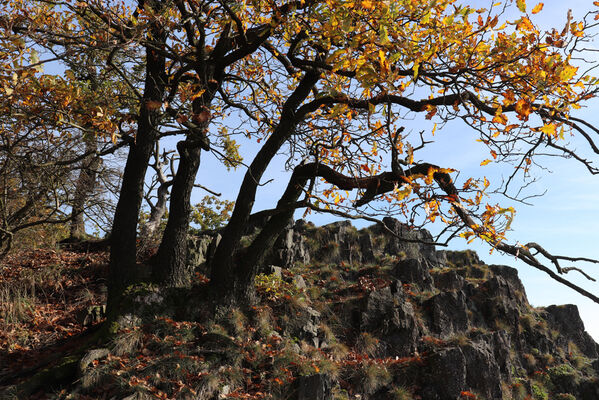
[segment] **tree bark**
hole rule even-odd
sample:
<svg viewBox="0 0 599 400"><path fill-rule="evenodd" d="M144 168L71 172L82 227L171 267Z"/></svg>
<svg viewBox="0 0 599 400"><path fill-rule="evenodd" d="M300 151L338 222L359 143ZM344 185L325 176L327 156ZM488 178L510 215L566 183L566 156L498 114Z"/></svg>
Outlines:
<svg viewBox="0 0 599 400"><path fill-rule="evenodd" d="M230 220L223 232L222 238L216 250L213 260L211 272L211 290L218 295L230 298L225 300L243 303L252 300L245 297L249 293L247 286L254 283L248 281L243 272L235 271L234 257L251 213L260 179L271 161L283 145L293 134L298 121L295 113L297 109L307 97L320 77L319 73L315 71L306 73L295 90L286 101L283 107L279 124L260 150L247 170L236 200L235 206Z"/></svg>
<svg viewBox="0 0 599 400"><path fill-rule="evenodd" d="M167 286L183 286L189 283L190 275L186 264L187 258L187 236L189 228L191 207L190 198L199 166L202 146L190 140L178 142L177 146L180 156L179 164L173 182L171 194L168 220L153 268L153 276L156 281Z"/></svg>
<svg viewBox="0 0 599 400"><path fill-rule="evenodd" d="M168 179L167 176L163 170L164 166L169 162L168 155L165 153L162 160L159 153L159 145L156 141L154 153L155 161L152 167L155 171L158 185L155 204L152 204L148 193L147 201L151 208L148 220L141 228L140 233L142 240L148 240L152 239L161 222L163 217L166 213L169 196L169 190L173 183L173 181Z"/></svg>
<svg viewBox="0 0 599 400"><path fill-rule="evenodd" d="M130 144L130 148L123 174L121 190L115 213L111 234L111 247L108 292L107 313L112 313L118 304L123 291L131 282L134 277L136 261L136 245L138 220L143 194L145 177L149 162L157 135L156 126L161 110L154 105L162 102L166 88L165 57L152 49L164 47L166 39L166 32L157 22L151 29L153 44L146 46L146 74L144 86L144 93L139 112L137 132L134 142Z"/></svg>
<svg viewBox="0 0 599 400"><path fill-rule="evenodd" d="M255 296L255 290L254 281L259 267L263 262L265 257L272 248L281 233L292 219L295 210L294 206L302 192L308 180L308 175L304 174L302 170L296 168L283 195L278 202L275 210L275 214L270 217L258 235L251 244L240 260L237 274L239 278L238 292L237 297L251 301Z"/></svg>
<svg viewBox="0 0 599 400"><path fill-rule="evenodd" d="M85 228L84 213L86 204L95 189L97 172L102 160L97 154L92 154L81 162L81 169L77 180L72 206L70 229L70 237L76 239L84 239L86 234ZM89 138L86 142L85 153L95 153L97 149L97 141L93 138Z"/></svg>

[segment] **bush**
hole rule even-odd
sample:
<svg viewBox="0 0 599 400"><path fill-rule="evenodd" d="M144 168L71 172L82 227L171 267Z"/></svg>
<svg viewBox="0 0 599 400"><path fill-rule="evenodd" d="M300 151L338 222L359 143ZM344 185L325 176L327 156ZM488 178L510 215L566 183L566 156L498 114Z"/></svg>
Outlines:
<svg viewBox="0 0 599 400"><path fill-rule="evenodd" d="M533 399L538 400L548 400L548 394L545 388L541 385L537 383L533 383L531 386L532 393Z"/></svg>

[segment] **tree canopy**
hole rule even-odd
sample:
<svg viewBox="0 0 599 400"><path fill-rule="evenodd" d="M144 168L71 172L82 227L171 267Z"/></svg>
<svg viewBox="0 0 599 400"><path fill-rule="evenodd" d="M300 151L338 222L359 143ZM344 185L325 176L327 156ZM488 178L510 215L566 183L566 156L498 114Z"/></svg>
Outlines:
<svg viewBox="0 0 599 400"><path fill-rule="evenodd" d="M96 136L127 145L129 151L111 234L111 267L109 307L113 309L126 287L136 281L136 236L146 174L157 141L168 136L177 136L178 163L172 181L168 221L152 268L155 281L171 286L186 285L186 238L192 210L190 203L202 152L210 152L222 162L222 174L230 168L245 168L246 174L212 261L211 286L214 296L224 302L251 302L254 278L261 261L297 209L375 220L391 212L411 227L441 222L444 226L437 240L441 244L455 237L480 238L498 251L511 254L598 303L599 298L563 277L575 267L563 268L562 262L590 259L555 256L536 243L513 244L506 239L516 209L487 201L486 193L496 186L506 197L519 199L519 188L527 184L532 169L547 155L569 158L585 166L591 175L599 172L593 161L599 151L595 139L597 128L577 116L580 108L598 93L587 48L596 27L598 1L581 22L566 14L562 26L544 32L534 24L535 14L543 12L543 3L527 5L524 0L468 4L454 0L288 0L205 1L199 0L140 0L136 2L14 0L1 7L2 47L0 54L3 117L23 131L34 115L45 135L68 137L72 125L92 127ZM420 151L430 144L450 120L463 120L463 134L486 145L489 153L481 156L480 168L491 163L505 163L507 179L499 183L459 175L454 166L419 158ZM290 177L275 209L255 211L253 207L265 170L276 156L284 156ZM87 74L91 54L94 64L106 71L105 85L83 87L73 76ZM434 123L433 128L409 135L404 121L420 115ZM240 245L248 225L260 218L260 232L247 248ZM259 146L253 160L241 160L238 148L254 141ZM49 61L60 64L65 73L49 74L40 68ZM569 141L577 137L587 148L578 150ZM16 109L21 103L31 108L23 112ZM13 129L3 124L3 136Z"/></svg>

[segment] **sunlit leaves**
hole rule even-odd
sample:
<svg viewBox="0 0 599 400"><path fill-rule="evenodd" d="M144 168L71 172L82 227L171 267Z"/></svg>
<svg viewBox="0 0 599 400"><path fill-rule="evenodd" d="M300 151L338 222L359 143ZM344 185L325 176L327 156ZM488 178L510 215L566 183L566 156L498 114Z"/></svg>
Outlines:
<svg viewBox="0 0 599 400"><path fill-rule="evenodd" d="M555 136L556 134L556 124L548 124L546 125L542 126L540 130L545 134L551 136Z"/></svg>
<svg viewBox="0 0 599 400"><path fill-rule="evenodd" d="M559 74L559 78L563 81L568 81L573 78L579 68L571 66L566 64Z"/></svg>
<svg viewBox="0 0 599 400"><path fill-rule="evenodd" d="M532 108L530 102L526 99L521 99L519 100L518 100L515 106L515 110L518 114L518 118L525 121L529 118L528 117L532 111Z"/></svg>

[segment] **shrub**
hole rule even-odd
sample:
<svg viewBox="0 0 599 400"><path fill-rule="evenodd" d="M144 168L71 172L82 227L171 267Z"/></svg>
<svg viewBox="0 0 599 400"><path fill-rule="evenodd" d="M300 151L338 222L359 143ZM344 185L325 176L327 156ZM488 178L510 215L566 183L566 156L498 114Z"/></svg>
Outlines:
<svg viewBox="0 0 599 400"><path fill-rule="evenodd" d="M548 400L548 394L546 390L541 384L537 383L532 383L531 387L533 399L538 400Z"/></svg>

